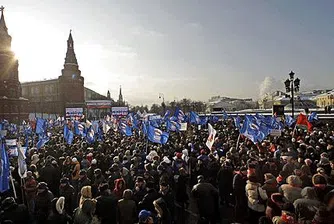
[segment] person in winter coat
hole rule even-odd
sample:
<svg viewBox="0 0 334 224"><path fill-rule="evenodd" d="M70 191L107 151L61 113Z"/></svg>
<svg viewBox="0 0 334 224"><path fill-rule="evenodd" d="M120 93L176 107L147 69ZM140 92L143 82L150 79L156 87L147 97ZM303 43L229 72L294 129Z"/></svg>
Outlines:
<svg viewBox="0 0 334 224"><path fill-rule="evenodd" d="M45 166L41 169L40 174L40 180L41 182L45 182L52 193L56 193L58 192L59 182L58 176L60 175L59 171L53 166L52 167L52 163L50 160L46 160L46 162Z"/></svg>
<svg viewBox="0 0 334 224"><path fill-rule="evenodd" d="M155 210L154 206L153 205L153 201L154 201L160 197L159 193L154 189L154 183L150 182L148 182L146 186L147 193L142 200L141 202L140 200L138 207L139 205L140 210L144 209L149 211L154 212Z"/></svg>
<svg viewBox="0 0 334 224"><path fill-rule="evenodd" d="M187 185L186 185L188 180L186 170L182 168L180 168L179 173L180 174L177 179L175 186L176 186L176 194L175 196L176 200L181 206L183 208L188 206L189 197L187 193Z"/></svg>
<svg viewBox="0 0 334 224"><path fill-rule="evenodd" d="M37 223L38 224L44 224L46 221L51 210L51 201L54 197L51 191L49 191L48 185L44 182L40 182L37 187L37 192L35 204L35 216Z"/></svg>
<svg viewBox="0 0 334 224"><path fill-rule="evenodd" d="M289 203L285 203L282 208L282 212L281 216L274 216L272 220L273 224L293 224L297 223L297 221L294 212L295 212L293 204L288 202Z"/></svg>
<svg viewBox="0 0 334 224"><path fill-rule="evenodd" d="M71 183L74 188L75 192L78 192L78 184L80 169L80 164L75 156L74 158L73 156L72 161L71 178Z"/></svg>
<svg viewBox="0 0 334 224"><path fill-rule="evenodd" d="M93 180L91 187L92 185L92 191L93 197L96 197L98 194L98 190L100 185L105 182L105 178L102 174L102 173L101 169L98 168L94 170L94 182Z"/></svg>
<svg viewBox="0 0 334 224"><path fill-rule="evenodd" d="M258 183L257 177L254 175L249 175L248 180L245 188L248 201L248 206L250 219L249 222L251 224L257 224L260 217L263 216L265 211L266 201L268 199L266 191L264 191L261 187L260 183Z"/></svg>
<svg viewBox="0 0 334 224"><path fill-rule="evenodd" d="M147 193L146 186L146 184L143 177L139 176L136 178L135 187L133 191L133 196L136 203L137 204L142 200Z"/></svg>
<svg viewBox="0 0 334 224"><path fill-rule="evenodd" d="M123 199L120 199L118 202L118 218L119 224L131 224L135 223L137 216L136 204L134 200L132 200L133 192L130 190L128 189L124 191L123 195Z"/></svg>
<svg viewBox="0 0 334 224"><path fill-rule="evenodd" d="M80 194L81 196L79 202L79 207L81 208L83 204L84 201L88 199L92 199L92 193L91 186L84 186L81 190Z"/></svg>
<svg viewBox="0 0 334 224"><path fill-rule="evenodd" d="M301 188L302 183L299 177L294 175L290 175L287 179L287 184L282 185L279 190L284 196L287 200L288 202L292 203L296 200L302 197L301 194L302 189Z"/></svg>
<svg viewBox="0 0 334 224"><path fill-rule="evenodd" d="M78 189L80 190L83 189L81 188L85 186L89 186L91 185L91 181L88 177L87 175L87 171L85 170L80 170L78 184Z"/></svg>
<svg viewBox="0 0 334 224"><path fill-rule="evenodd" d="M68 178L64 177L63 177L60 182L59 193L61 197L62 195L65 199L65 210L67 214L72 215L74 208L76 208L75 193L74 187L70 185L70 182Z"/></svg>
<svg viewBox="0 0 334 224"><path fill-rule="evenodd" d="M175 210L175 196L171 188L168 183L164 182L161 182L160 185L160 189L159 194L160 192L161 197L165 202L167 205L168 210L169 210L171 215L171 219L172 221L174 220Z"/></svg>
<svg viewBox="0 0 334 224"><path fill-rule="evenodd" d="M294 203L296 217L299 223L302 224L310 223L315 215L318 209L321 205L321 202L317 200L317 196L315 190L311 187L305 187L301 192L301 194L303 198L299 199L297 199Z"/></svg>
<svg viewBox="0 0 334 224"><path fill-rule="evenodd" d="M276 178L270 173L266 173L264 176L265 181L263 187L262 185L262 189L266 191L267 193L268 198L270 198L273 193L277 193L278 192L278 188Z"/></svg>
<svg viewBox="0 0 334 224"><path fill-rule="evenodd" d="M221 167L219 171L218 170L217 179L219 188L220 202L223 205L229 206L230 202L231 204L231 200L230 196L233 190L233 170L229 162L225 162Z"/></svg>
<svg viewBox="0 0 334 224"><path fill-rule="evenodd" d="M65 210L65 198L63 197L59 197L61 198L54 198L51 203L52 205L51 213L50 214L48 218L46 223L49 224L67 224L72 222L72 220L71 216L68 215Z"/></svg>
<svg viewBox="0 0 334 224"><path fill-rule="evenodd" d="M20 205L16 203L14 198L12 197L8 197L2 201L1 206L3 211L1 213L0 219L0 223L5 223L5 221L11 221L12 223L19 224L28 224L33 223L29 214L29 212L27 208L24 204L20 204Z"/></svg>
<svg viewBox="0 0 334 224"><path fill-rule="evenodd" d="M27 172L27 177L25 180L24 190L28 207L29 212L32 214L34 210L35 204L35 199L37 191L37 182L33 176L32 172L30 171Z"/></svg>
<svg viewBox="0 0 334 224"><path fill-rule="evenodd" d="M195 185L192 190L192 194L196 200L199 211L200 218L203 218L213 223L215 223L215 212L218 205L217 204L217 198L219 194L217 189L211 184L209 183L205 183L204 178L204 177L200 175L197 179L198 179L198 184Z"/></svg>
<svg viewBox="0 0 334 224"><path fill-rule="evenodd" d="M77 208L74 212L73 224L99 224L98 218L94 216L96 207L96 200L90 199L86 199L83 203L82 208Z"/></svg>
<svg viewBox="0 0 334 224"><path fill-rule="evenodd" d="M279 193L273 193L269 199L268 197L268 200L266 210L266 217L268 220L272 220L272 218L276 216L280 216L282 212L283 205L286 203L283 195Z"/></svg>
<svg viewBox="0 0 334 224"><path fill-rule="evenodd" d="M323 175L319 174L315 174L312 178L313 187L317 195L317 197L319 201L323 201L325 197L325 195L333 189L333 188L327 185L327 181L325 177Z"/></svg>
<svg viewBox="0 0 334 224"><path fill-rule="evenodd" d="M247 181L247 168L245 167L241 167L239 172L234 175L233 182L233 194L235 198L235 216L236 222L240 223L244 223L245 213L244 211L247 209L247 198L245 194L245 189Z"/></svg>
<svg viewBox="0 0 334 224"><path fill-rule="evenodd" d="M116 224L117 222L117 204L118 200L117 199L111 192L107 183L101 185L99 189L100 193L100 196L95 199L97 200L96 207L96 214L100 221L101 219L101 224Z"/></svg>
<svg viewBox="0 0 334 224"><path fill-rule="evenodd" d="M119 200L122 198L124 190L126 189L125 182L121 177L120 179L116 179L115 182L115 187L113 191L113 193L116 197L118 201Z"/></svg>
<svg viewBox="0 0 334 224"><path fill-rule="evenodd" d="M172 224L172 220L171 217L172 217L169 210L167 206L167 204L161 197L153 202L153 204L157 213L158 219L158 224Z"/></svg>

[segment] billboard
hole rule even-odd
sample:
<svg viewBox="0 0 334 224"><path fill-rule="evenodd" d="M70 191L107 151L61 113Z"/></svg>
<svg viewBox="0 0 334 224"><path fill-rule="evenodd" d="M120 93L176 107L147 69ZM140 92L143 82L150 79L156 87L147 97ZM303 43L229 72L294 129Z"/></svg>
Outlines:
<svg viewBox="0 0 334 224"><path fill-rule="evenodd" d="M83 108L66 108L65 111L65 117L67 118L71 118L80 117L80 119L83 115Z"/></svg>
<svg viewBox="0 0 334 224"><path fill-rule="evenodd" d="M112 115L115 116L127 116L128 114L128 107L112 107L111 112Z"/></svg>

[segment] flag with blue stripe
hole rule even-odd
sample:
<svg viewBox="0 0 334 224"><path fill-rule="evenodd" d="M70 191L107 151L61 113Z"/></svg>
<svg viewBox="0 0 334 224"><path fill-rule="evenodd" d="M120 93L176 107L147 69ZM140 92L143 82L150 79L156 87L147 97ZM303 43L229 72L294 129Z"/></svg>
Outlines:
<svg viewBox="0 0 334 224"><path fill-rule="evenodd" d="M1 158L0 171L0 192L2 193L10 189L9 185L10 173L10 165L8 155L6 151L4 143L2 142L0 145L0 154Z"/></svg>
<svg viewBox="0 0 334 224"><path fill-rule="evenodd" d="M160 129L156 128L151 125L149 125L148 128L148 137L149 141L154 142L152 143L166 144L168 140L169 136L170 135L166 132L161 131Z"/></svg>
<svg viewBox="0 0 334 224"><path fill-rule="evenodd" d="M181 126L181 124L175 121L170 121L172 120L168 119L166 121L166 126L168 131L177 132L180 130Z"/></svg>
<svg viewBox="0 0 334 224"><path fill-rule="evenodd" d="M313 112L309 115L308 120L309 122L318 121L318 116L316 112Z"/></svg>
<svg viewBox="0 0 334 224"><path fill-rule="evenodd" d="M41 134L46 132L47 124L46 120L45 120L41 118L37 118L36 127L36 134Z"/></svg>

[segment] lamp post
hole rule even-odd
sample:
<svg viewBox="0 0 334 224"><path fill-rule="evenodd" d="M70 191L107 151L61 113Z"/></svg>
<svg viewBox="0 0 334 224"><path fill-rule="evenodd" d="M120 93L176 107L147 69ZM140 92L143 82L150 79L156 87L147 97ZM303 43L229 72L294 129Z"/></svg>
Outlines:
<svg viewBox="0 0 334 224"><path fill-rule="evenodd" d="M162 99L162 101L161 105L163 109L163 113L165 113L165 109L166 107L164 98L164 94L163 93L159 93L159 99Z"/></svg>
<svg viewBox="0 0 334 224"><path fill-rule="evenodd" d="M292 109L292 117L294 117L294 94L297 92L299 92L300 83L300 79L298 78L295 79L294 76L295 74L292 70L289 74L289 78L284 82L286 90L286 94L287 93L291 92L291 96L287 94L286 96L291 98L290 103L291 101Z"/></svg>

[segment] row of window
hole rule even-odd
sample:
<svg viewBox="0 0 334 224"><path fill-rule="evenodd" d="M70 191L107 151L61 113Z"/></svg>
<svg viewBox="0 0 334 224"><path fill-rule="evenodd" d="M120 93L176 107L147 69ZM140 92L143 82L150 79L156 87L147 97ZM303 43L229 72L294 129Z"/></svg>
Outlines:
<svg viewBox="0 0 334 224"><path fill-rule="evenodd" d="M55 92L56 88L55 85L46 85L44 86L33 86L29 88L27 85L27 87L23 87L22 90L22 94L23 96L30 95L39 95L41 92L41 88L44 88L44 93L48 94L56 92L56 90ZM30 93L29 91L30 89Z"/></svg>

